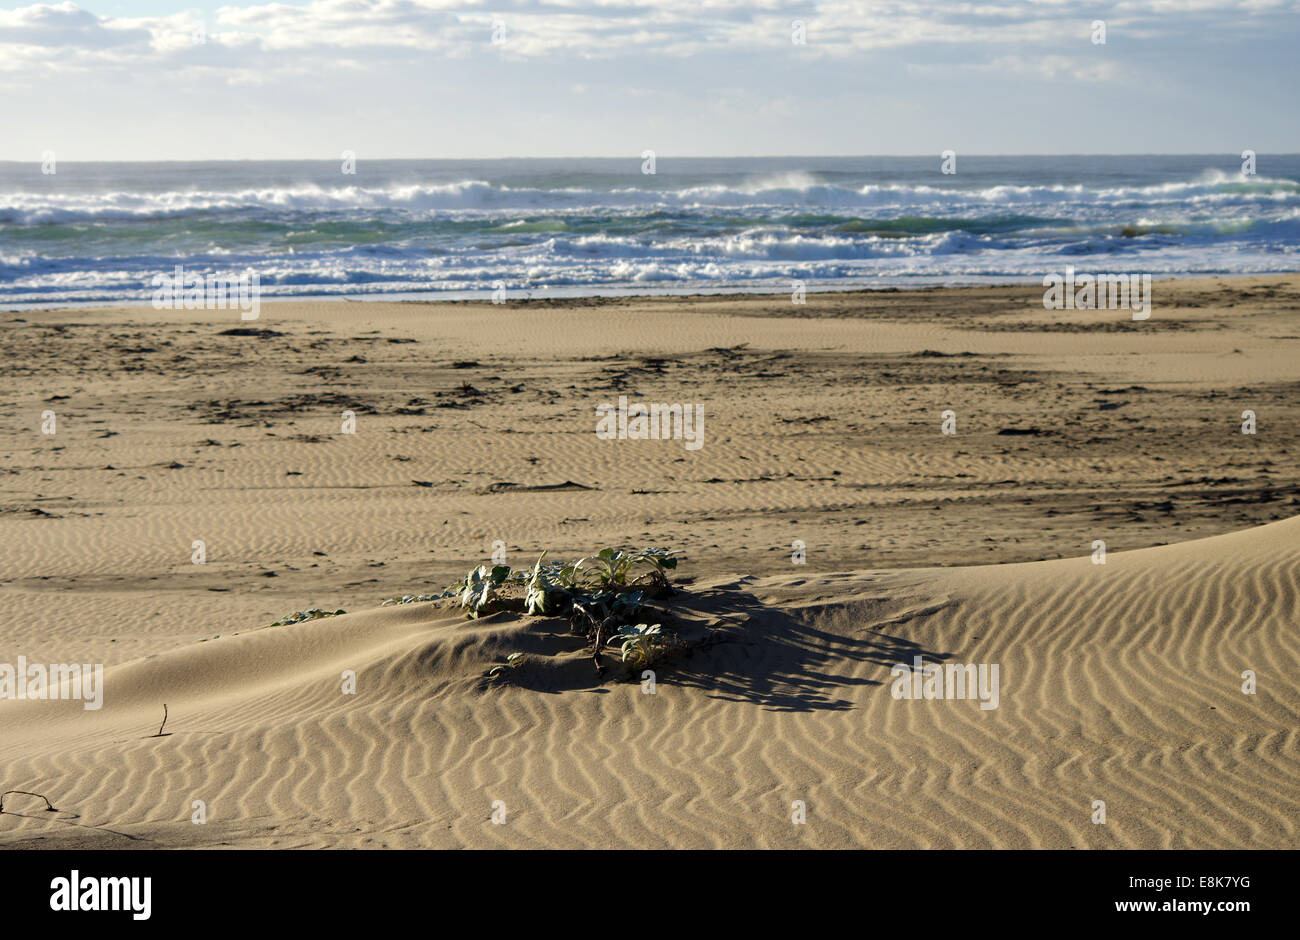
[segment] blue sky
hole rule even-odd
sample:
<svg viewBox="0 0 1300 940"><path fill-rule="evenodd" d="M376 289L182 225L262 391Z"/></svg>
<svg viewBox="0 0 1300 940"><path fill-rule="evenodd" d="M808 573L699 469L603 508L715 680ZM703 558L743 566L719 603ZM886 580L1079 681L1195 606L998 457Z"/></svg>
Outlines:
<svg viewBox="0 0 1300 940"><path fill-rule="evenodd" d="M0 159L34 160L53 149L61 160L331 158L351 149L361 158L541 156L708 155L999 153L1299 152L1300 0L1135 0L1089 3L1048 0L831 0L821 3L720 0L492 0L343 0L170 4L159 0L90 1L0 8ZM1094 19L1106 23L1106 44L1092 42ZM806 44L791 42L793 21L804 23ZM493 22L505 24L504 43L492 43Z"/></svg>

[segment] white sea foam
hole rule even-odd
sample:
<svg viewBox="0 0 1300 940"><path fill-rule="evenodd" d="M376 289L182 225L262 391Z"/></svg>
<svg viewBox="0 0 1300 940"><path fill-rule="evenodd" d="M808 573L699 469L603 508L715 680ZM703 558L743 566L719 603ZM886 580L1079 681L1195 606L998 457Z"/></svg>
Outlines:
<svg viewBox="0 0 1300 940"><path fill-rule="evenodd" d="M1300 268L1300 184L1300 161L1293 159L1271 176L1252 177L1196 166L1192 158L1136 158L1113 167L1099 158L1071 176L1029 159L947 177L932 168L889 174L850 162L815 170L751 161L700 164L678 173L664 160L657 176L556 162L544 171L527 162L466 164L463 175L403 166L342 176L333 168L160 165L142 170L62 168L57 178L0 164L0 302L147 300L149 278L180 263L203 275L255 269L267 297L312 293L376 294L481 290L499 280L523 288L669 288L777 286L796 277L820 284L923 283L926 279L1035 277L1080 255L1150 273L1250 273Z"/></svg>
<svg viewBox="0 0 1300 940"><path fill-rule="evenodd" d="M411 212L462 212L540 210L577 212L604 209L752 208L775 207L832 209L902 207L952 210L970 206L1081 205L1135 202L1147 205L1245 204L1300 201L1300 184L1285 179L1260 177L1245 180L1220 173L1208 173L1198 179L1139 186L1088 187L1081 185L997 185L984 187L868 184L854 188L820 183L805 173L751 180L736 186L715 185L674 188L651 181L645 187L587 188L512 187L473 178L446 184L394 183L383 187L306 185L234 190L209 189L85 192L0 192L0 222L22 225L109 219L160 218L199 213L251 212L266 215L275 211L348 212L399 210Z"/></svg>

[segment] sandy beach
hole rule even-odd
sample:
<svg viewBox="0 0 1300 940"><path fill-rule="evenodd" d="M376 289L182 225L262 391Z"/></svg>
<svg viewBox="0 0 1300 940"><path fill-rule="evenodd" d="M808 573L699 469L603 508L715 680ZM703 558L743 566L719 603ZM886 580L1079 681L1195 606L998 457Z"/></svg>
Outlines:
<svg viewBox="0 0 1300 940"><path fill-rule="evenodd" d="M1044 310L1041 286L993 287L766 295L447 303L266 302L253 322L232 311L81 308L1 313L0 662L103 664L102 708L74 700L0 700L0 786L44 795L6 798L0 847L1300 848L1300 276L1155 281L1151 319L1133 322L1123 310ZM516 569L620 546L679 549L674 606L710 639L656 678L656 692L592 669L590 651L557 620L505 611L472 621L447 601L381 606L385 598L440 590L492 556L495 546ZM999 665L998 702L896 698L892 668L926 662ZM596 409L620 401L698 406L700 442L600 439ZM484 680L513 651L525 656L509 683ZM308 607L347 613L290 625L269 624Z"/></svg>

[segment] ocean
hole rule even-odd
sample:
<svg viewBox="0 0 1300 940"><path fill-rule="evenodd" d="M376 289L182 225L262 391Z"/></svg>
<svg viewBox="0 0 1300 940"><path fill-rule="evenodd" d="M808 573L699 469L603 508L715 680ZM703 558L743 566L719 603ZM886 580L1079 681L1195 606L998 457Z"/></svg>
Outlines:
<svg viewBox="0 0 1300 940"><path fill-rule="evenodd" d="M357 160L354 174L342 173L343 162L58 163L50 175L37 163L0 163L0 305L148 302L156 278L183 264L187 273L218 277L257 272L263 297L446 298L487 297L499 285L512 297L791 290L796 279L808 290L1036 281L1069 265L1081 271L1175 276L1294 272L1300 269L1300 155L1258 155L1256 175L1242 175L1239 155L956 157L956 174L942 174L940 156L904 157L658 159L650 176L639 154L620 159Z"/></svg>

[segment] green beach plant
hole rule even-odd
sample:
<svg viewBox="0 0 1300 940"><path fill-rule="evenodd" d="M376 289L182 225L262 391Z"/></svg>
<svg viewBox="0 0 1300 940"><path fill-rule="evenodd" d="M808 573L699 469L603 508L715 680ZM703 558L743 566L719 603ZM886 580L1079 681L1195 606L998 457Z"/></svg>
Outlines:
<svg viewBox="0 0 1300 940"><path fill-rule="evenodd" d="M634 670L661 665L683 652L687 647L684 641L674 632L664 629L661 624L624 624L619 630L614 639L622 641L622 662Z"/></svg>
<svg viewBox="0 0 1300 940"><path fill-rule="evenodd" d="M498 664L492 667L486 674L486 678L503 680L509 678L512 673L523 665L524 659L524 653L520 652L515 652L510 654L504 664Z"/></svg>
<svg viewBox="0 0 1300 940"><path fill-rule="evenodd" d="M548 563L545 550L530 569L514 570L508 565L476 566L465 578L437 594L411 594L383 601L384 605L454 599L470 618L478 618L517 603L530 616L567 618L572 632L589 640L597 669L601 670L600 655L605 646L616 640L621 644L623 661L632 667L661 662L688 647L674 631L661 622L648 626L642 622L651 611L666 614L649 603L674 593L666 572L676 569L680 555L674 550L652 548L630 551L607 548L571 563ZM512 662L494 667L487 676L501 679L513 667ZM513 589L522 590L522 601L508 593Z"/></svg>
<svg viewBox="0 0 1300 940"><path fill-rule="evenodd" d="M575 566L553 565L542 566L547 553L543 551L527 578L525 584L525 608L528 613L538 616L552 616L564 613L572 604Z"/></svg>
<svg viewBox="0 0 1300 940"><path fill-rule="evenodd" d="M340 615L347 612L341 608L332 611L314 608L312 609L296 611L272 623L271 626L278 626L294 624L311 620Z"/></svg>
<svg viewBox="0 0 1300 940"><path fill-rule="evenodd" d="M493 610L497 599L497 588L504 583L511 573L510 567L506 565L499 565L489 569L485 566L480 565L469 573L464 581L460 599L461 607L470 610L470 616L476 618Z"/></svg>
<svg viewBox="0 0 1300 940"><path fill-rule="evenodd" d="M609 586L625 586L630 584L645 583L667 586L666 569L675 569L677 562L674 552L660 549L647 549L636 552L627 552L606 548L594 556L589 556L578 561L575 565L575 575L590 581L593 575L596 582ZM639 567L646 569L634 577L633 573Z"/></svg>

